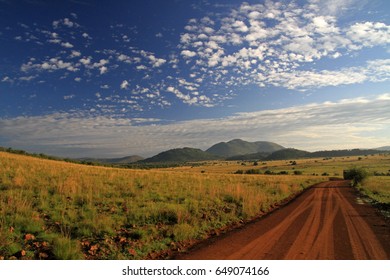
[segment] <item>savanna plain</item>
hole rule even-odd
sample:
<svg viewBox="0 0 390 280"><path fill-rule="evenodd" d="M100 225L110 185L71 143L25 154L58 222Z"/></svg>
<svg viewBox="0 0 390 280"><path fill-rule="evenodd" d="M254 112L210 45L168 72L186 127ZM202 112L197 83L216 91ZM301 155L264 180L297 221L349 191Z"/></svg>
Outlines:
<svg viewBox="0 0 390 280"><path fill-rule="evenodd" d="M354 167L364 168L370 176L356 187L362 197L371 203L388 209L390 202L390 154L274 161L211 161L168 168L145 170L90 166L0 152L0 259L166 259L176 252L186 251L193 244L264 215L277 207L285 201L317 183L343 177L343 170Z"/></svg>

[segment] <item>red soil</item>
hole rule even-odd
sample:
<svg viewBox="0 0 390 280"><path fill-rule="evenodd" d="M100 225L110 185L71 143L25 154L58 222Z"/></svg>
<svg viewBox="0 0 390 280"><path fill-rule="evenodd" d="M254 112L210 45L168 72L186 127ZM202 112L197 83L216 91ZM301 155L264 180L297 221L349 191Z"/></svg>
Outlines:
<svg viewBox="0 0 390 280"><path fill-rule="evenodd" d="M177 256L176 259L276 259L280 260L301 259L379 259L386 260L390 258L390 232L388 222L370 205L356 203L357 195L355 190L349 186L348 181L330 181L315 185L290 203L255 222L246 226L200 244L188 252Z"/></svg>

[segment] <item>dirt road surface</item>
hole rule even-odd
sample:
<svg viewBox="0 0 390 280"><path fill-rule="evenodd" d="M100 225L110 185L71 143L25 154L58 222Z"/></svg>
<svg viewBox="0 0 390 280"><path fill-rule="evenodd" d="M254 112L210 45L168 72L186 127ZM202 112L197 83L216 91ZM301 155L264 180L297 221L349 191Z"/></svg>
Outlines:
<svg viewBox="0 0 390 280"><path fill-rule="evenodd" d="M349 260L356 259L377 259L388 260L390 256L390 234L389 225L382 216L378 214L374 208L368 204L363 204L358 200L356 192L347 181L330 181L315 185L284 207L273 212L265 217L242 228L200 244L195 248L187 253L176 256L176 259L228 259L239 260L262 259L275 259L279 260L306 259L313 260L318 259L329 260L345 259Z"/></svg>

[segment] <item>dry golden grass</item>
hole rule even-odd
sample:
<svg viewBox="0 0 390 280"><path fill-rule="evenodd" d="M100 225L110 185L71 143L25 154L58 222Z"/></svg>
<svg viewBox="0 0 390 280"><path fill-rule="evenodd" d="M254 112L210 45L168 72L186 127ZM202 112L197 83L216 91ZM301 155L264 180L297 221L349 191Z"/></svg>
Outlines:
<svg viewBox="0 0 390 280"><path fill-rule="evenodd" d="M285 170L291 174L296 170L302 171L304 175L316 175L320 176L325 173L329 176L334 176L343 177L343 170L348 169L354 166L358 166L367 170L370 174L374 174L374 172L386 173L390 173L390 154L377 155L355 156L327 158L313 158L286 160L264 161L258 161L256 166L254 166L254 161L215 161L205 162L200 165L197 163L192 166L185 166L161 169L159 170L170 171L198 173L204 172L207 173L232 174L239 170L259 169L263 173L267 170L277 173ZM295 166L291 163L295 161Z"/></svg>
<svg viewBox="0 0 390 280"><path fill-rule="evenodd" d="M359 187L360 191L367 195L375 201L381 203L390 205L390 176L372 176L365 180Z"/></svg>
<svg viewBox="0 0 390 280"><path fill-rule="evenodd" d="M210 231L238 221L248 219L267 211L274 204L291 195L323 179L312 176L279 176L216 174L196 172L130 170L88 166L40 159L0 152L0 257L11 258L103 259L144 258L162 250L176 248L178 242L205 237Z"/></svg>

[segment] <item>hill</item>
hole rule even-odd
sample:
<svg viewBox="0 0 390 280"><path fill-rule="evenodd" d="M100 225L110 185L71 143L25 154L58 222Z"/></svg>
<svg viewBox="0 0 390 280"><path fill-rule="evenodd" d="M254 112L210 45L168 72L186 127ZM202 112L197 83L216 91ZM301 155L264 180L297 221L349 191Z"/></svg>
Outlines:
<svg viewBox="0 0 390 280"><path fill-rule="evenodd" d="M369 149L349 149L347 150L340 150L322 151L318 151L311 153L311 157L330 157L349 156L361 156L366 155L377 154L381 152L379 150Z"/></svg>
<svg viewBox="0 0 390 280"><path fill-rule="evenodd" d="M373 150L386 151L390 151L390 146L384 146L376 148Z"/></svg>
<svg viewBox="0 0 390 280"><path fill-rule="evenodd" d="M236 139L228 142L221 142L217 144L213 145L213 146L206 150L206 152L222 157L226 158L235 156L251 154L260 153L270 153L274 152L278 150L284 149L284 147L272 142L262 141L252 142L248 142L240 139Z"/></svg>
<svg viewBox="0 0 390 280"><path fill-rule="evenodd" d="M181 148L173 149L160 153L157 155L147 159L140 161L143 163L176 162L202 161L207 160L211 160L220 159L219 157L209 153L203 151L199 149L184 147L186 148Z"/></svg>
<svg viewBox="0 0 390 280"><path fill-rule="evenodd" d="M275 160L294 159L300 158L311 157L312 153L302 150L300 150L292 148L288 148L286 149L280 150L273 153L267 157L266 156L266 160Z"/></svg>
<svg viewBox="0 0 390 280"><path fill-rule="evenodd" d="M131 155L133 156L129 156L118 158L83 158L79 159L80 161L89 162L94 162L102 164L123 164L134 163L143 160L144 158L140 156L136 155Z"/></svg>
<svg viewBox="0 0 390 280"><path fill-rule="evenodd" d="M305 158L328 157L332 157L355 156L359 156L377 154L382 151L370 149L359 149L343 150L339 150L321 151L311 152L290 148L287 149L279 150L266 157L265 160L283 160L292 159Z"/></svg>
<svg viewBox="0 0 390 280"><path fill-rule="evenodd" d="M245 161L248 160L264 160L268 155L269 157L270 153L260 152L258 153L248 154L242 155L238 155L226 158L226 160L230 161L241 160Z"/></svg>

